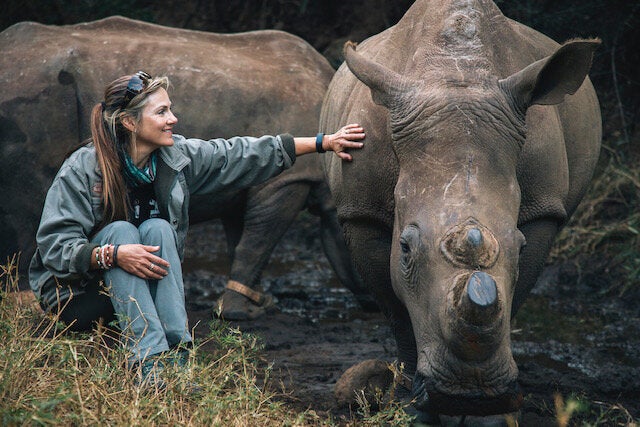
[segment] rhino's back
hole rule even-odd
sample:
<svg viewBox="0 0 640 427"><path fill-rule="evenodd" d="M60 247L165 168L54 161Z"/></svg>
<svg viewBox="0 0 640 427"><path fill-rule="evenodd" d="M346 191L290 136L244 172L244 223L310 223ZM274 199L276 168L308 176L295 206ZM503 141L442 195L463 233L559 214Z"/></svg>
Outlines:
<svg viewBox="0 0 640 427"><path fill-rule="evenodd" d="M284 32L268 30L234 34L218 34L170 28L119 17L114 17L94 22L57 27L30 23L17 24L0 34L0 48L3 54L0 60L0 80L5 88L0 97L0 104L16 98L33 98L57 85L76 85L82 99L83 113L101 98L105 84L121 75L143 69L155 75L169 75L174 86L173 95L189 101L189 105L175 105L187 115L186 107L198 111L211 109L213 99L224 104L218 111L230 111L221 122L237 121L239 117L252 115L255 110L266 108L279 115L284 110L298 111L298 116L316 105L310 106L309 99L322 99L333 71L327 61L302 39ZM273 120L268 123L247 120L243 127L260 134L267 125L272 132ZM288 122L282 113L283 126L292 131L300 120ZM239 128L235 124L225 129L217 129L216 135L228 136L227 131ZM245 114L237 114L246 110L246 105L254 106ZM203 128L200 123L193 130ZM209 133L215 129L202 129ZM243 106L234 109L234 104Z"/></svg>

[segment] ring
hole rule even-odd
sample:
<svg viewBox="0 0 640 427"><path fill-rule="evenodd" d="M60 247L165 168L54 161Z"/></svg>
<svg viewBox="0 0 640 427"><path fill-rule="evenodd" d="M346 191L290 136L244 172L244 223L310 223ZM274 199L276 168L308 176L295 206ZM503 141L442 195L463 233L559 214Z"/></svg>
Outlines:
<svg viewBox="0 0 640 427"><path fill-rule="evenodd" d="M155 264L153 263L151 263L149 268L152 272L154 270L155 266Z"/></svg>

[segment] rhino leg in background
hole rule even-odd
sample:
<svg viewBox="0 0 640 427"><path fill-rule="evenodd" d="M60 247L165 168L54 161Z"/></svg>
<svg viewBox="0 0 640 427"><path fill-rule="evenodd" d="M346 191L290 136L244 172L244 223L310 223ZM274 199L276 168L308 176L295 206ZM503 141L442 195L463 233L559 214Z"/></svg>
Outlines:
<svg viewBox="0 0 640 427"><path fill-rule="evenodd" d="M369 289L389 322L396 341L399 358L399 362L404 364L404 372L409 376L413 376L416 369L417 359L416 344L411 321L408 312L396 295L391 285L389 260L390 256L391 234L383 228L354 221L346 221L343 225L347 244L353 255L353 260L363 281L369 285Z"/></svg>
<svg viewBox="0 0 640 427"><path fill-rule="evenodd" d="M235 215L222 215L221 220L225 233L227 248L227 255L229 260L233 261L235 257L235 249L239 243L242 237L242 231L244 228L244 217L237 214L239 212L243 212L245 208L244 204L242 208L235 211Z"/></svg>
<svg viewBox="0 0 640 427"><path fill-rule="evenodd" d="M275 247L299 213L304 208L309 191L309 184L302 182L276 186L270 185L274 180L266 185L250 190L243 222L243 228L239 233L240 237L235 248L228 250L233 256L231 260L232 263L229 278L252 288L258 285L263 271ZM232 241L228 244L232 248Z"/></svg>
<svg viewBox="0 0 640 427"><path fill-rule="evenodd" d="M553 219L542 219L522 225L519 228L526 238L526 245L522 248L519 259L519 276L514 294L512 306L511 317L515 316L535 284L545 265L546 257L550 250L559 228L557 221Z"/></svg>

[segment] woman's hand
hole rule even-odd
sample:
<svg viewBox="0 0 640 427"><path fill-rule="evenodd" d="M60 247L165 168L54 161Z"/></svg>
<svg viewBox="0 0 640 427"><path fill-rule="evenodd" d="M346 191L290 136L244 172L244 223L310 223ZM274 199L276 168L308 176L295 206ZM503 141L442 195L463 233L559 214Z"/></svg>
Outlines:
<svg viewBox="0 0 640 427"><path fill-rule="evenodd" d="M352 161L352 156L343 150L347 148L363 148L363 142L356 142L365 138L364 128L357 124L348 124L340 129L334 134L324 136L322 143L323 148L328 151L333 151L343 160Z"/></svg>
<svg viewBox="0 0 640 427"><path fill-rule="evenodd" d="M129 273L144 279L161 279L168 274L169 263L163 259L152 253L160 250L160 246L150 246L139 244L125 244L119 246L117 256L117 267L121 268Z"/></svg>

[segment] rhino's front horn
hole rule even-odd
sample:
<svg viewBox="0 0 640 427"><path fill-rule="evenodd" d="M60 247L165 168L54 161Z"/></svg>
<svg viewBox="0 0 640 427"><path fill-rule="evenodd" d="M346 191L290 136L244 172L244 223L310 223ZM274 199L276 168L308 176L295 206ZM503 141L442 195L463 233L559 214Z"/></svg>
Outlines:
<svg viewBox="0 0 640 427"><path fill-rule="evenodd" d="M488 274L484 272L479 271L472 273L467 282L467 296L470 302L479 308L484 308L489 307L495 304L497 300L497 288L495 280Z"/></svg>
<svg viewBox="0 0 640 427"><path fill-rule="evenodd" d="M475 271L469 275L464 286L464 292L460 293L458 304L458 314L468 325L487 325L495 321L496 316L499 312L499 302L497 286L495 281L491 275L481 271Z"/></svg>

